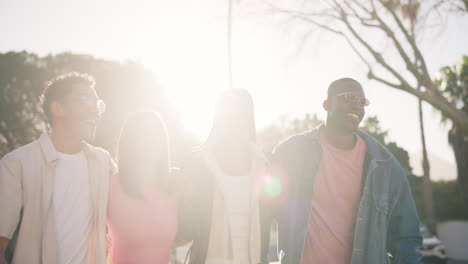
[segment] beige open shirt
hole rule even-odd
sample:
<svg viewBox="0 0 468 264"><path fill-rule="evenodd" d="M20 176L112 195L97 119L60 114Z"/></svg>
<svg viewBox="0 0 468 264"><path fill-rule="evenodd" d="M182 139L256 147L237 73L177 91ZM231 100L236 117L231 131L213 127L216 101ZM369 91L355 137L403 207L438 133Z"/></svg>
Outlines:
<svg viewBox="0 0 468 264"><path fill-rule="evenodd" d="M20 210L23 209L23 215L12 263L17 264L56 264L56 243L53 200L52 195L56 162L58 158L58 154L54 147L48 134L44 131L39 139L10 153L6 154L0 161L0 236L11 239L20 219ZM92 203L93 217L88 246L88 263L101 264L106 262L106 217L109 176L116 168L107 151L93 146L83 142L83 150L88 162L89 180Z"/></svg>

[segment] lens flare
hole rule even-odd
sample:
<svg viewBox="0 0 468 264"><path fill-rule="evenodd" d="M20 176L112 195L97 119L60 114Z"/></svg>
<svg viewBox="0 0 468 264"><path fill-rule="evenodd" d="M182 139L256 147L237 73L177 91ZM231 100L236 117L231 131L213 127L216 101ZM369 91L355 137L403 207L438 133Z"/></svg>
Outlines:
<svg viewBox="0 0 468 264"><path fill-rule="evenodd" d="M264 177L263 182L263 191L267 196L271 198L276 197L281 194L282 188L280 179L275 177L270 177L272 176L268 175Z"/></svg>

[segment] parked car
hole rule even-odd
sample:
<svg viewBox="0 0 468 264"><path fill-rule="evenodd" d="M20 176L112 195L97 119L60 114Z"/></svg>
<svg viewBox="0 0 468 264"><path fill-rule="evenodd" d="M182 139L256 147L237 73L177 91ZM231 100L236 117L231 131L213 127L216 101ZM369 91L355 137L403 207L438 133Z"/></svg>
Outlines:
<svg viewBox="0 0 468 264"><path fill-rule="evenodd" d="M442 243L438 238L427 229L427 227L422 225L420 230L423 237L423 247L420 251L422 255L422 262L424 263L443 264L447 263L447 258L444 245Z"/></svg>

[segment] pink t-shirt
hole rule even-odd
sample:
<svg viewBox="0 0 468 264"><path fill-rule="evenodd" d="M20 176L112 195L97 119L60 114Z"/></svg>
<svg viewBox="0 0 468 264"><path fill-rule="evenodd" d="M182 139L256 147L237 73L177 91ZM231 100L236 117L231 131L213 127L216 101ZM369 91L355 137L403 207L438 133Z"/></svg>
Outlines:
<svg viewBox="0 0 468 264"><path fill-rule="evenodd" d="M109 191L109 201L107 215L107 223L110 241L109 258L113 264L168 264L170 261L170 253L177 230L177 218L176 199L157 191L156 188L152 189L146 188L143 191L145 198L141 200L130 197L123 190L117 175L111 177Z"/></svg>
<svg viewBox="0 0 468 264"><path fill-rule="evenodd" d="M311 216L305 241L304 249L302 257L302 264L318 263L339 264L346 264L350 263L353 248L354 228L357 211L360 199L361 185L366 148L365 142L358 136L356 146L350 150L345 150L339 149L327 143L325 138L322 134L320 141L323 150L323 154L322 158L315 181Z"/></svg>

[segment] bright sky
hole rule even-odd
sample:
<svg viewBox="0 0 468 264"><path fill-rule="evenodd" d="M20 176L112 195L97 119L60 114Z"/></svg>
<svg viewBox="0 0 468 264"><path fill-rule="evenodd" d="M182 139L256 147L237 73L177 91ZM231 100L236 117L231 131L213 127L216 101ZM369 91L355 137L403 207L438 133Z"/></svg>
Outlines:
<svg viewBox="0 0 468 264"><path fill-rule="evenodd" d="M185 127L202 138L207 135L211 122L213 101L218 93L227 88L226 43L226 14L227 0L173 0L169 1L155 0L82 0L78 1L52 0L31 1L19 0L1 0L0 5L0 52L27 50L42 55L67 51L90 54L97 57L122 61L126 59L138 59L153 70L159 80L166 88L183 115ZM417 101L414 97L367 80L365 68L347 45L340 39L324 34L319 39L310 41L298 52L298 36L291 33L291 28L249 4L254 0L235 1L233 45L234 55L234 78L236 87L248 89L254 97L258 127L262 128L275 121L282 115L300 117L307 113L318 113L322 119L326 116L321 107L327 85L335 79L347 76L361 81L372 103L368 110L368 115L378 115L384 128L390 130L390 136L412 154L421 150L417 114ZM431 72L436 73L441 66L456 64L463 54L468 55L468 35L464 31L468 26L468 15L464 18L449 20L447 28L432 38L428 39L422 47ZM447 142L447 129L440 125L438 116L431 107L425 106L428 150L454 164L453 154Z"/></svg>

